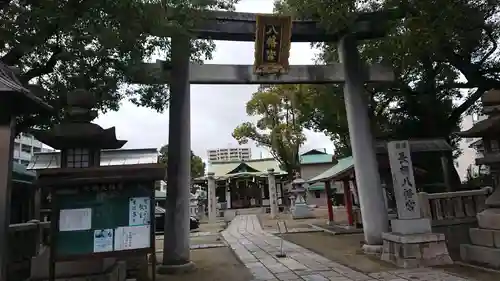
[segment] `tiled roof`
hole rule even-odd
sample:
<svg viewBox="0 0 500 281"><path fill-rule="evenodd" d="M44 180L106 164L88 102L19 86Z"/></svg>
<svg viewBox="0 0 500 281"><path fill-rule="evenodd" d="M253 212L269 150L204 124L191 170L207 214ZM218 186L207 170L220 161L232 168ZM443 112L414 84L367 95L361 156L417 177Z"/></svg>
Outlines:
<svg viewBox="0 0 500 281"><path fill-rule="evenodd" d="M331 168L315 177L311 178L313 179L308 180L308 183L313 184L317 182L323 181L331 179L340 174L354 167L353 157L349 156L338 160L338 163Z"/></svg>
<svg viewBox="0 0 500 281"><path fill-rule="evenodd" d="M304 155L300 156L300 163L305 165L310 164L315 164L332 163L332 155L330 154L325 154L314 154Z"/></svg>
<svg viewBox="0 0 500 281"><path fill-rule="evenodd" d="M138 164L147 164L158 163L158 152L156 148L146 148L144 149L127 149L105 150L101 150L101 166L129 165ZM53 152L45 152L35 153L28 166L28 170L34 170L54 168L60 168L60 152L55 151Z"/></svg>
<svg viewBox="0 0 500 281"><path fill-rule="evenodd" d="M215 177L224 177L241 176L242 173L228 174L230 172L234 170L243 163L253 169L259 172L244 172L244 174L259 176L260 175L267 174L268 169L274 169L274 172L280 174L285 174L286 172L282 171L279 167L278 162L272 158L267 158L265 159L261 159L242 161L233 161L215 162L209 163L207 171L215 174Z"/></svg>
<svg viewBox="0 0 500 281"><path fill-rule="evenodd" d="M32 171L28 171L24 165L15 162L13 163L12 172L12 179L14 182L31 183L36 179L36 173Z"/></svg>

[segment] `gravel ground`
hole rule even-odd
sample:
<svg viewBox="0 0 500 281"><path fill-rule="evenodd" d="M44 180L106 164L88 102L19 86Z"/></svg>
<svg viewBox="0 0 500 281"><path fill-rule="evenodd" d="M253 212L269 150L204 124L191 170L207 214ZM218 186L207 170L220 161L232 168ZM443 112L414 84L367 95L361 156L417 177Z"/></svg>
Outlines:
<svg viewBox="0 0 500 281"><path fill-rule="evenodd" d="M195 264L195 271L177 275L156 275L156 280L161 281L247 281L252 280L252 276L248 269L242 264L229 248L225 247L219 248L192 250L191 253L191 259Z"/></svg>

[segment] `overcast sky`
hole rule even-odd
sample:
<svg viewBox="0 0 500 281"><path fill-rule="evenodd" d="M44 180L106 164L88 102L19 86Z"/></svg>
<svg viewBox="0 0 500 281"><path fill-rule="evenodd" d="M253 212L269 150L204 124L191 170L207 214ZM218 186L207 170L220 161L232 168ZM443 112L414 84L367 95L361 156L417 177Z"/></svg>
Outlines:
<svg viewBox="0 0 500 281"><path fill-rule="evenodd" d="M257 88L257 85L191 85L191 147L195 154L206 160L206 149L219 148L238 145L231 135L234 128L241 123L250 120L245 111L245 105ZM129 102L124 102L119 111L105 114L96 119L96 123L106 128L115 126L118 138L129 141L124 148L158 148L168 142L168 126L169 122L168 111L162 114L157 113L151 109L137 107ZM254 42L238 42L216 41L217 48L212 60L205 63L228 64L253 64L254 56ZM312 64L316 52L310 48L308 43L293 43L291 49L290 64ZM273 8L273 0L242 0L237 6L237 12L271 13ZM302 150L317 148L325 148L329 153L333 152L332 142L323 134L306 131L307 141ZM253 158L268 157L268 153L265 149L257 148L254 143L246 145L252 148Z"/></svg>

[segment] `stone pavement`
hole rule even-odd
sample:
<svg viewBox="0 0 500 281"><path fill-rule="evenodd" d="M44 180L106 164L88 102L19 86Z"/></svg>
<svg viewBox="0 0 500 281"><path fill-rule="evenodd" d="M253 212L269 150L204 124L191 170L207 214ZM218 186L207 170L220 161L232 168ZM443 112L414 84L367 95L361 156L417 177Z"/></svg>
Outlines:
<svg viewBox="0 0 500 281"><path fill-rule="evenodd" d="M276 254L280 253L281 238L263 230L256 215L240 215L235 217L226 230L221 233L234 252L251 272L255 280L270 281L299 281L303 280L310 281L375 281L379 280L392 281L474 281L449 274L441 270L425 268L374 273L368 275L354 270L348 267L329 260L302 247L284 240L283 247L286 258L277 258Z"/></svg>

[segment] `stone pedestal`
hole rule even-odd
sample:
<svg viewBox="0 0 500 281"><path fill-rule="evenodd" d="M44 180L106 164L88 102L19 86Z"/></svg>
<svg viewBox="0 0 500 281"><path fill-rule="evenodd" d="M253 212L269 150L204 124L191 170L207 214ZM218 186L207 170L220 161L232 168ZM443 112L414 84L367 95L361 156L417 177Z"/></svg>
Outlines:
<svg viewBox="0 0 500 281"><path fill-rule="evenodd" d="M393 263L399 267L406 268L410 268L430 266L445 265L453 263L448 251L445 239L445 235L440 233L432 233L430 219L426 218L419 218L417 219L397 219L391 220L391 224L392 232L383 234L382 260Z"/></svg>
<svg viewBox="0 0 500 281"><path fill-rule="evenodd" d="M410 234L423 234L432 232L430 219L426 218L421 218L417 219L395 219L391 220L391 229L392 233L396 233L405 235Z"/></svg>
<svg viewBox="0 0 500 281"><path fill-rule="evenodd" d="M446 244L444 234L436 233L409 234L389 233L383 233L383 246L381 259L384 261L390 262L402 268L411 268L433 266L452 264L453 262L449 254Z"/></svg>
<svg viewBox="0 0 500 281"><path fill-rule="evenodd" d="M292 210L292 218L294 219L298 219L313 218L314 216L311 211L308 205L304 203L295 203L294 207Z"/></svg>
<svg viewBox="0 0 500 281"><path fill-rule="evenodd" d="M462 261L483 265L497 269L500 269L500 189L497 187L495 191L489 196L485 202L488 208L477 214L478 224L479 228L473 228L469 230L469 235L471 244L461 244L460 251Z"/></svg>

